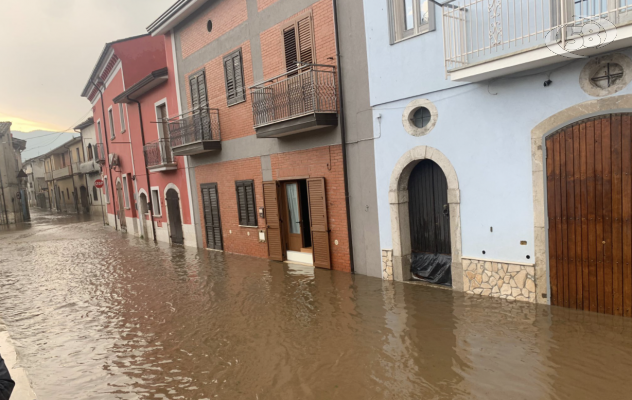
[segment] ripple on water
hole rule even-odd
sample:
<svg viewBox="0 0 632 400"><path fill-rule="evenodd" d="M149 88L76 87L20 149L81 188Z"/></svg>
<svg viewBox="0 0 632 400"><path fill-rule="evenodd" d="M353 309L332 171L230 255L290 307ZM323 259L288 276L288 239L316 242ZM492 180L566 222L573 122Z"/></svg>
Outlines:
<svg viewBox="0 0 632 400"><path fill-rule="evenodd" d="M416 399L420 398L555 399L626 398L632 389L632 326L629 320L561 309L477 297L416 285L390 283L367 277L295 267L242 256L155 245L102 228L100 221L54 216L34 212L34 222L20 230L0 231L0 316L11 334L40 399Z"/></svg>

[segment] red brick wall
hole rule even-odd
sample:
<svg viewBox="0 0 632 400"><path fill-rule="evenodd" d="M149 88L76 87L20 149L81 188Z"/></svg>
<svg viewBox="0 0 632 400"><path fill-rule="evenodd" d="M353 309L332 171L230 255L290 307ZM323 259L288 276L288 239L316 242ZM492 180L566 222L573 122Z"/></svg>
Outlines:
<svg viewBox="0 0 632 400"><path fill-rule="evenodd" d="M228 107L227 102L225 80L225 75L223 67L223 57L239 48L230 51L225 54L210 61L203 66L206 72L207 91L209 98L209 107L220 109L219 113L221 136L223 141L234 139L255 134L253 123L252 107L249 94L246 88L246 101L242 103L236 104ZM252 66L250 43L246 42L241 45L245 87L252 86L254 82ZM188 110L192 108L190 92L190 84L187 83L186 87ZM190 76L200 71L201 68L185 76L187 82Z"/></svg>
<svg viewBox="0 0 632 400"><path fill-rule="evenodd" d="M261 11L271 5L277 2L279 0L259 0L257 1L258 5L258 11Z"/></svg>
<svg viewBox="0 0 632 400"><path fill-rule="evenodd" d="M342 157L342 149L340 145L271 155L273 179L325 177L330 235L330 245L333 269L350 272L350 265ZM267 243L258 243L258 230L253 228L244 228L239 226L235 185L235 181L253 179L255 183L256 201L257 208L264 206L263 199L262 175L260 157L251 158L201 166L196 168L197 187L205 183L218 183L218 189L225 251L264 258L268 257ZM259 218L259 228L265 228L265 221ZM203 210L201 194L198 199L200 210ZM202 232L206 244L206 233ZM337 239L338 245L334 244Z"/></svg>
<svg viewBox="0 0 632 400"><path fill-rule="evenodd" d="M198 16L193 23L185 28L181 33L182 53L182 57L186 58L206 45L243 23L247 21L247 7L246 0L223 0L218 2L209 10L205 13ZM213 26L213 30L209 33L207 29L207 24L208 20L212 20Z"/></svg>
<svg viewBox="0 0 632 400"><path fill-rule="evenodd" d="M311 10L313 20L315 44L315 63L331 65L335 65L336 50L335 47L335 37L332 2L329 0L321 0L281 23L261 33L260 37L261 43L263 63L263 70L265 78L270 78L280 74L286 71L282 32L283 27L297 17L306 14Z"/></svg>
<svg viewBox="0 0 632 400"><path fill-rule="evenodd" d="M256 204L257 208L264 206L263 196L261 164L260 157L251 158L204 165L195 169L201 223L204 228L204 216L200 185L206 183L217 183L218 189L224 248L226 252L249 255L264 258L268 258L267 243L259 243L258 236L258 229L239 227L235 181L242 180L255 180ZM258 219L260 228L265 228L265 221ZM206 247L206 233L203 227L203 242Z"/></svg>

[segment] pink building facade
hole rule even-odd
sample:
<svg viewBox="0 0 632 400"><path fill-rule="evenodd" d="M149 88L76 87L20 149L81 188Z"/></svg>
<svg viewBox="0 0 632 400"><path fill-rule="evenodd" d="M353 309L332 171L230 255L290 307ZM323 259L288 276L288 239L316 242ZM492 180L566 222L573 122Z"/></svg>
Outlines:
<svg viewBox="0 0 632 400"><path fill-rule="evenodd" d="M111 226L137 236L169 243L196 246L196 237L192 222L186 163L183 157L173 156L170 145L168 125L170 119L180 114L177 92L171 40L169 36L155 36L144 35L107 43L82 93L92 104L98 145L97 155L102 165L102 173L105 186L102 191L107 203L108 222Z"/></svg>

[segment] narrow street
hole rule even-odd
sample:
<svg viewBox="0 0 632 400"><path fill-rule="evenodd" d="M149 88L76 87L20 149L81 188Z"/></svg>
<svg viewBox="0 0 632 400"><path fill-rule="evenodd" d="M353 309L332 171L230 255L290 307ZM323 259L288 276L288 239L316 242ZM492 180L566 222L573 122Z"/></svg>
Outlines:
<svg viewBox="0 0 632 400"><path fill-rule="evenodd" d="M385 282L378 279L329 271L297 268L265 260L227 254L157 245L104 228L100 220L33 212L33 223L0 234L0 331L7 328L16 346L22 368L26 368L39 399L416 399L420 398L555 399L626 398L632 389L632 321L623 318L475 296L419 285Z"/></svg>

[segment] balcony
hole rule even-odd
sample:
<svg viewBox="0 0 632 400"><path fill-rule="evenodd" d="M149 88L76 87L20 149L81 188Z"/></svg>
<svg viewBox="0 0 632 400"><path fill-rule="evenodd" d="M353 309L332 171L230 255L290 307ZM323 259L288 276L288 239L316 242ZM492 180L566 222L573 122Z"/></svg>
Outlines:
<svg viewBox="0 0 632 400"><path fill-rule="evenodd" d="M174 156L189 156L221 150L221 138L219 118L219 109L199 108L195 110L172 119L168 121L171 147Z"/></svg>
<svg viewBox="0 0 632 400"><path fill-rule="evenodd" d="M79 166L78 171L73 171L76 172L80 172L78 173L86 174L99 173L101 169L100 166L95 159L79 164Z"/></svg>
<svg viewBox="0 0 632 400"><path fill-rule="evenodd" d="M106 160L106 155L105 148L104 144L100 143L96 143L93 148L94 154L94 161L99 164L104 164Z"/></svg>
<svg viewBox="0 0 632 400"><path fill-rule="evenodd" d="M153 172L175 170L178 168L174 158L169 140L160 139L159 141L145 145L144 150L146 165L149 170Z"/></svg>
<svg viewBox="0 0 632 400"><path fill-rule="evenodd" d="M632 45L632 0L609 1L597 0L529 0L525 1L511 0L458 0L443 6L443 30L446 74L454 81L474 82L538 68L583 56L590 56L611 51ZM594 30L580 34L582 27L587 25Z"/></svg>
<svg viewBox="0 0 632 400"><path fill-rule="evenodd" d="M52 174L52 178L55 180L66 178L71 176L71 166L67 166L53 171Z"/></svg>
<svg viewBox="0 0 632 400"><path fill-rule="evenodd" d="M337 126L338 122L338 105L336 79L336 71L334 66L311 65L302 71L296 70L273 78L250 88L251 94L255 130L258 138L277 138L328 127Z"/></svg>

